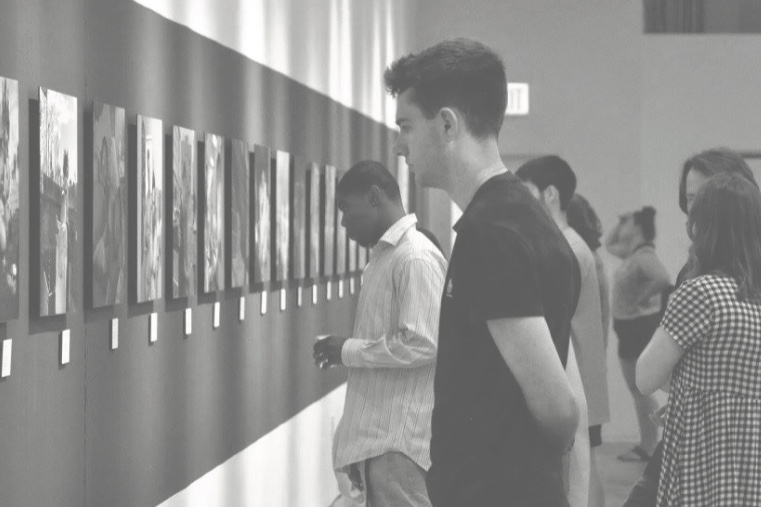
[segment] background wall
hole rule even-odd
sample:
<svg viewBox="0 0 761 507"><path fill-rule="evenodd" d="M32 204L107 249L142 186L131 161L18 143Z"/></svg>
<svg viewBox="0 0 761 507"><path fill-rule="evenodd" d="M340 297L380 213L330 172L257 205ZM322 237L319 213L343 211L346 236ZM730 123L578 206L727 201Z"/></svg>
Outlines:
<svg viewBox="0 0 761 507"><path fill-rule="evenodd" d="M561 3L550 0L493 2L489 0L421 0L416 31L416 50L453 36L476 37L496 49L506 61L508 80L530 83L531 110L528 117L508 117L501 133L500 148L509 162L552 153L565 157L578 175L578 190L594 204L607 232L615 225L618 214L650 203L657 208L658 252L674 278L686 257L687 240L684 230L685 219L677 204L677 184L682 162L693 153L718 145L743 150L758 150L761 145L761 92L755 84L761 80L761 36L749 35L644 35L642 2L614 2L595 0ZM623 384L616 353L616 336L612 334L608 359L612 422L603 428L607 440L634 440L638 438L630 397ZM448 199L436 191L422 191L426 213L449 210ZM448 238L448 220L438 219L437 235ZM606 255L607 269L612 273L618 261Z"/></svg>
<svg viewBox="0 0 761 507"><path fill-rule="evenodd" d="M277 286L269 287L269 312L261 317L259 294L247 295L245 323L237 321L239 290L180 301L160 300L152 303L82 311L47 319L33 318L36 299L30 297L30 238L39 232L29 219L30 200L38 198L28 173L39 170L28 144L37 127L37 90L41 85L79 98L79 153L92 150L83 134L93 99L124 107L132 127L137 113L163 119L165 135L176 125L285 150L307 161L332 164L343 170L364 157L382 160L394 169L396 161L389 153L394 133L377 119L384 115L379 93L358 111L361 93L341 102L322 90L251 60L240 51L218 43L137 3L117 0L7 0L0 7L0 75L19 80L21 177L20 318L0 327L0 338L13 337L13 374L0 383L0 506L152 506L168 500L178 505L296 505L327 504L336 494L330 466L330 437L341 410L343 376L340 371L318 372L311 359L313 337L321 332L350 333L357 298L348 294L325 301L326 280L320 280L320 305L296 308L296 288L287 285L287 311L278 311ZM260 3L268 17L249 12L233 32L223 19L229 12L216 2L172 2L174 10L192 14L193 19L212 20L211 31L228 35L255 33L258 22L270 27L271 45L259 49L264 56L280 55L285 47L299 53L294 66L323 82L353 91L363 68L377 64L402 46L403 36L391 35L395 3L312 4L309 9L274 1ZM71 363L59 366L59 332L71 329ZM308 39L302 39L310 14L329 22ZM158 313L158 342L148 345L148 314ZM109 349L110 318L119 318L120 347ZM183 337L183 307L193 309L193 335ZM212 301L221 301L221 328L211 329ZM372 18L382 4L387 22L358 26L358 20ZM86 156L79 156L79 182L90 178ZM336 18L343 22L338 41L322 36L334 33L330 22ZM335 61L329 58L339 46L352 48L350 55ZM291 34L274 31L297 19ZM73 261L83 262L82 241ZM84 192L79 192L79 209L84 209ZM78 227L82 232L90 219L84 217Z"/></svg>

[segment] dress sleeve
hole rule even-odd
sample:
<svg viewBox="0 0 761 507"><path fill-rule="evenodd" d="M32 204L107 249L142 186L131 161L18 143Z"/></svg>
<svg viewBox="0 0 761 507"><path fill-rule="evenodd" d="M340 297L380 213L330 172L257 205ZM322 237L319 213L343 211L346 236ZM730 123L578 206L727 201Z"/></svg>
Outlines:
<svg viewBox="0 0 761 507"><path fill-rule="evenodd" d="M507 318L544 316L544 309L541 297L540 278L537 269L535 258L525 240L516 233L508 229L485 225L472 225L458 233L457 244L461 260L458 264L460 271L458 275L465 300L475 318L486 321Z"/></svg>
<svg viewBox="0 0 761 507"><path fill-rule="evenodd" d="M712 324L713 311L711 301L711 296L705 288L705 276L684 282L675 292L668 305L661 325L684 351L689 349L708 335Z"/></svg>

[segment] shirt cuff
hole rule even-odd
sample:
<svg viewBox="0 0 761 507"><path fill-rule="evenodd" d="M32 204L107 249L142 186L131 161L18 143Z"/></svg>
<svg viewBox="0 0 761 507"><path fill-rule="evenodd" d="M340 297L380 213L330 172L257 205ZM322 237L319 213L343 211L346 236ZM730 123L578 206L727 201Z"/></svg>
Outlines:
<svg viewBox="0 0 761 507"><path fill-rule="evenodd" d="M344 343L341 352L341 359L343 364L348 367L358 367L362 365L361 354L363 345L362 340L354 338L349 338Z"/></svg>

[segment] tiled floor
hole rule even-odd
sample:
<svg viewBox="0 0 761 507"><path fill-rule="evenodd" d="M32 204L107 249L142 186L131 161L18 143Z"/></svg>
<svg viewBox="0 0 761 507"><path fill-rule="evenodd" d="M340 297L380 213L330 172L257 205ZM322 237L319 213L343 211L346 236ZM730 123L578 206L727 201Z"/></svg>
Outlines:
<svg viewBox="0 0 761 507"><path fill-rule="evenodd" d="M606 507L621 507L632 487L642 474L645 464L638 462L620 462L616 457L632 447L632 443L605 443L599 448L598 463L602 477L605 493Z"/></svg>

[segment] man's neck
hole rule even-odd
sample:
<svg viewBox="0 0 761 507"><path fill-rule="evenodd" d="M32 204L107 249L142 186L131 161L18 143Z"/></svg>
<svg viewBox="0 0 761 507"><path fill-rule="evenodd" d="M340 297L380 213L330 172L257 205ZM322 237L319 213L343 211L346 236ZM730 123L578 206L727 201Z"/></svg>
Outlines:
<svg viewBox="0 0 761 507"><path fill-rule="evenodd" d="M501 159L496 142L488 142L483 145L473 145L460 164L460 169L454 172L455 180L449 194L453 201L464 211L472 200L479 187L492 177L507 171Z"/></svg>

